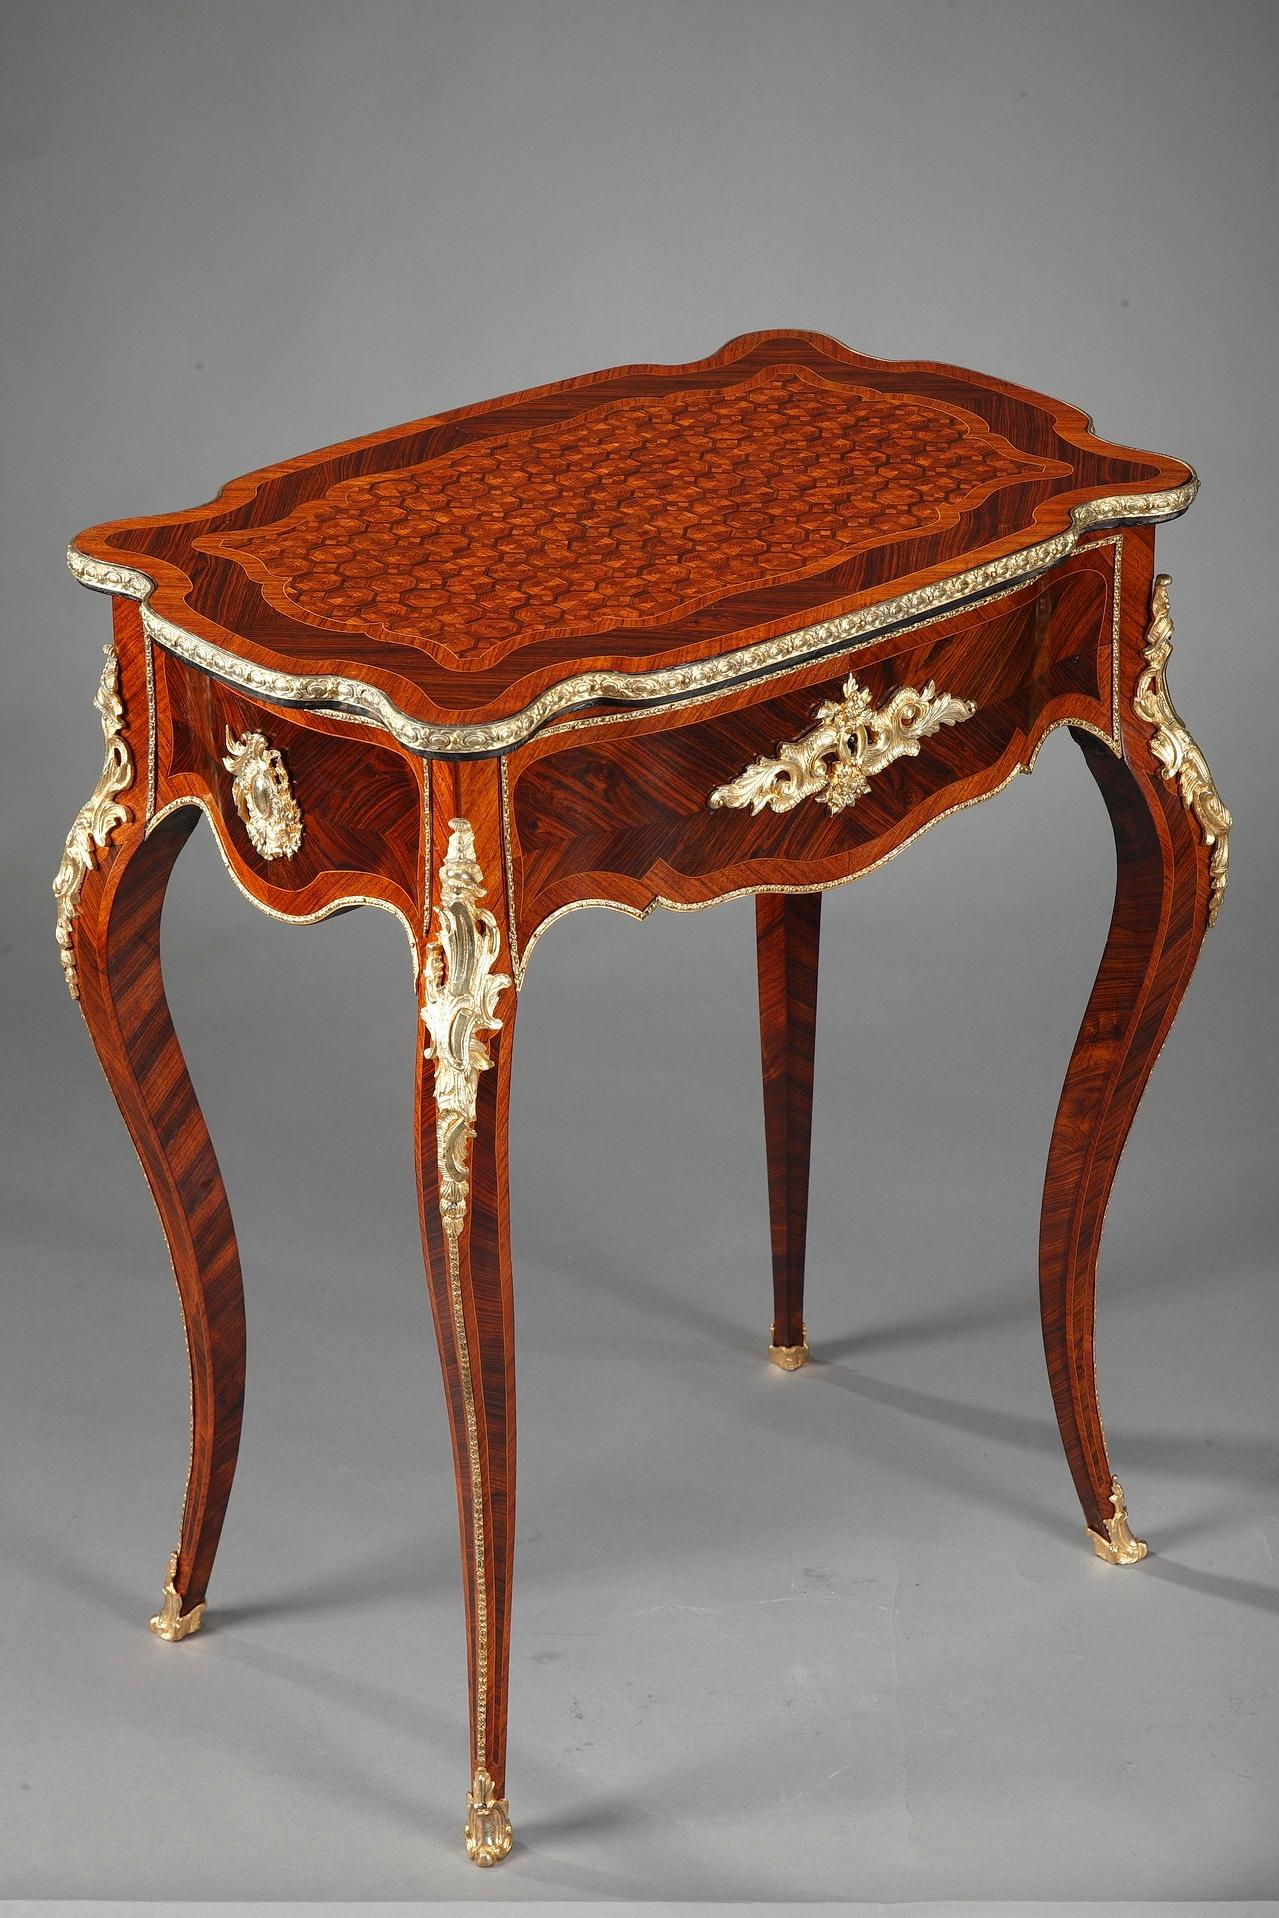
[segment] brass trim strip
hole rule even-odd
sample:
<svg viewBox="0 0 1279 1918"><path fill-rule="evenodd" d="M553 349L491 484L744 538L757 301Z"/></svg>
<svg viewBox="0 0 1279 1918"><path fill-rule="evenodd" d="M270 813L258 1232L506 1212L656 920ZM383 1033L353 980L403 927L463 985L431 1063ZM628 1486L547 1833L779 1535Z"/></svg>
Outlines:
<svg viewBox="0 0 1279 1918"><path fill-rule="evenodd" d="M150 638L144 631L143 644L148 723L147 762L147 792L144 825L148 827L155 810L157 779L157 731L153 648Z"/></svg>
<svg viewBox="0 0 1279 1918"><path fill-rule="evenodd" d="M510 762L508 756L502 756L498 762L508 946L517 993L522 986L522 968L520 963L516 909L516 888L511 829L510 802Z"/></svg>
<svg viewBox="0 0 1279 1918"><path fill-rule="evenodd" d="M475 1758L477 1767L483 1768L486 1762L489 1649L486 1541L482 1469L473 1378L461 1280L459 1239L457 1233L445 1230L452 1325L462 1394L472 1509L471 1537L476 1639L475 1708Z"/></svg>
<svg viewBox="0 0 1279 1918"><path fill-rule="evenodd" d="M601 701L655 705L694 692L715 690L753 677L782 662L796 664L883 633L901 623L974 600L1012 581L1027 583L1074 551L1084 534L1102 525L1156 523L1186 511L1199 486L1193 479L1164 493L1108 496L1072 508L1070 529L1038 544L875 605L732 650L715 658L643 672L608 670L575 675L552 686L515 715L491 722L448 725L417 720L400 710L381 689L343 674L297 675L257 666L154 612L147 603L156 583L138 569L110 565L68 547L67 565L82 585L142 601L143 628L166 650L247 693L280 704L324 709L335 716L345 710L370 719L411 752L444 757L491 755L521 743L565 710Z"/></svg>

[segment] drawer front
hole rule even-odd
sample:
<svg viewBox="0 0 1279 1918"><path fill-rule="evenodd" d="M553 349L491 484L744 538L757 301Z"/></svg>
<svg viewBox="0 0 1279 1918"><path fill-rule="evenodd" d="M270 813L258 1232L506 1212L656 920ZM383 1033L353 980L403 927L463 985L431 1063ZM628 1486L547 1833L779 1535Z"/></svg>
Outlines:
<svg viewBox="0 0 1279 1918"><path fill-rule="evenodd" d="M886 640L787 680L783 692L758 683L725 700L604 724L584 722L553 731L513 755L505 770L505 810L520 951L551 917L590 898L642 912L655 902L689 906L755 887L835 884L878 863L943 814L993 793L1030 762L1049 729L1072 722L1117 741L1114 593L1117 538L1084 550L1047 579L959 618ZM920 702L931 684L928 715Z"/></svg>
<svg viewBox="0 0 1279 1918"><path fill-rule="evenodd" d="M364 730L260 705L158 649L154 651L157 752L156 811L185 797L203 801L237 875L255 895L266 894L272 909L286 911L294 901L301 917L325 894L359 894L359 881L380 881L409 912L417 895L423 802L420 763L365 736Z"/></svg>

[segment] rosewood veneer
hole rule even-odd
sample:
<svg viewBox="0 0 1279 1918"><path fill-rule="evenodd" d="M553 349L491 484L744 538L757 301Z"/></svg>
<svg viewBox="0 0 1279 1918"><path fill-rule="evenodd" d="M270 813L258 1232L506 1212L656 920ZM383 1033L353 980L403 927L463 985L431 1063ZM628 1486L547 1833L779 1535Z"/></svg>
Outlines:
<svg viewBox="0 0 1279 1918"><path fill-rule="evenodd" d="M1154 571L1154 526L1188 507L1197 484L1187 465L1098 439L1082 412L1011 384L942 365L871 360L813 333L745 335L703 362L608 370L411 423L248 474L203 507L88 530L68 553L76 578L111 597L115 630L97 695L107 751L96 791L75 819L55 886L60 960L139 1153L167 1234L186 1320L194 1433L180 1537L153 1630L174 1641L198 1629L235 1469L243 1398L244 1318L239 1255L222 1179L170 1019L159 963L159 920L171 866L203 811L233 880L268 913L303 922L361 903L396 913L409 939L417 983L416 1130L421 1230L451 1425L461 1525L471 1707L467 1851L486 1866L511 1849L505 1758L515 1470L513 1292L507 1193L507 1120L516 1005L532 946L553 918L590 903L642 914L755 893L773 1286L771 1359L790 1370L808 1359L803 1293L821 891L869 872L947 814L993 795L1030 766L1049 731L1069 726L1113 820L1118 878L1111 930L1069 1067L1053 1134L1041 1217L1040 1288L1048 1373L1066 1454L1095 1550L1116 1565L1141 1559L1098 1416L1093 1347L1094 1277L1105 1203L1136 1107L1226 887L1229 816L1167 692L1168 580Z"/></svg>

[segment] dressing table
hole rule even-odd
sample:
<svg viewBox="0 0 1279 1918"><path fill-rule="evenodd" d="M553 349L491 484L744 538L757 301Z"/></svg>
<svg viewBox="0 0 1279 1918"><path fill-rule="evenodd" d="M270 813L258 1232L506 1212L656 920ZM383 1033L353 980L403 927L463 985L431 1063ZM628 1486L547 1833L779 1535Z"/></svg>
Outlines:
<svg viewBox="0 0 1279 1918"><path fill-rule="evenodd" d="M54 887L59 957L157 1200L181 1296L192 1379L192 1441L185 1506L153 1631L173 1643L199 1629L237 1459L246 1357L241 1272L227 1196L170 1018L160 968L160 915L172 864L203 813L233 881L269 915L303 924L360 904L394 913L405 930L415 984L415 1120L421 1233L451 1427L461 1527L470 1714L466 1849L488 1866L512 1846L504 1756L514 1533L514 1329L506 1125L518 998L538 937L561 915L596 904L635 915L755 895L773 1293L769 1357L792 1370L809 1357L802 1305L821 895L880 866L950 814L1002 792L1057 728L1069 727L1110 813L1118 855L1114 916L1056 1113L1043 1200L1039 1290L1051 1396L1093 1550L1116 1566L1141 1559L1098 1414L1093 1346L1095 1268L1106 1200L1138 1102L1226 888L1230 817L1169 693L1170 598L1154 561L1155 526L1189 507L1197 482L1186 464L1098 439L1083 412L1004 381L937 364L872 360L814 333L764 332L689 365L612 369L427 418L251 473L199 508L93 527L69 548L75 578L111 599L113 631L96 696L106 747L99 784L74 820Z"/></svg>

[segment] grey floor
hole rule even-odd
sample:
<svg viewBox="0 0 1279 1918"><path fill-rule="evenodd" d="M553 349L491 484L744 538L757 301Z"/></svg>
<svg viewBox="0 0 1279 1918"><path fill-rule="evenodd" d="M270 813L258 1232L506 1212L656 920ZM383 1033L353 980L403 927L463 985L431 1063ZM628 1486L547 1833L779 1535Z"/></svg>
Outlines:
<svg viewBox="0 0 1279 1918"><path fill-rule="evenodd" d="M297 1918L306 1913L323 1914L323 1918L458 1918L458 1914L503 1913L513 1908L506 1901L362 1901L183 1902L182 1918ZM775 1918L889 1918L1005 1918L1009 1907L980 1901L841 1902L770 1902L765 1909ZM607 1909L610 1918L745 1918L761 1908L747 1901L606 1900L587 1906L548 1899L539 1906L543 1913ZM0 1902L4 1918L154 1918L173 1906L145 1900L41 1901L17 1900ZM1018 1901L1015 1910L1026 1918L1128 1918L1149 1918L1153 1907L1149 1901L1105 1898L1085 1901ZM1277 1901L1158 1901L1159 1918L1273 1918L1279 1907Z"/></svg>

